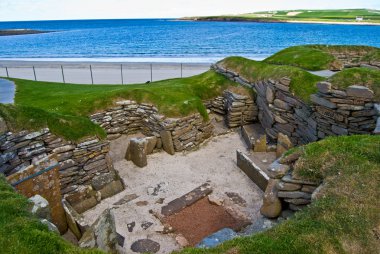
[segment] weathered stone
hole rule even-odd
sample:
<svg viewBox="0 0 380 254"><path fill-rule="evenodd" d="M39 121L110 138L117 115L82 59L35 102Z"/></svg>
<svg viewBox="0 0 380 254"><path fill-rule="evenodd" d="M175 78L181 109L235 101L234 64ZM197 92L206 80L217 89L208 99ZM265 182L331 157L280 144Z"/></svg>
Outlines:
<svg viewBox="0 0 380 254"><path fill-rule="evenodd" d="M347 96L358 97L367 99L371 99L375 96L374 95L373 91L366 87L357 85L351 85L353 86L349 86L346 90Z"/></svg>
<svg viewBox="0 0 380 254"><path fill-rule="evenodd" d="M316 186L304 185L303 185L301 190L302 192L313 193L316 189L317 187Z"/></svg>
<svg viewBox="0 0 380 254"><path fill-rule="evenodd" d="M189 242L187 240L183 235L180 234L175 237L175 238L177 242L182 248L187 247L189 246Z"/></svg>
<svg viewBox="0 0 380 254"><path fill-rule="evenodd" d="M83 234L89 227L86 223L83 216L78 213L74 209L66 200L63 200L62 202L64 210L65 210L66 218L68 225L69 228L76 237L78 241L82 236Z"/></svg>
<svg viewBox="0 0 380 254"><path fill-rule="evenodd" d="M237 166L262 190L265 191L268 183L269 177L266 173L262 170L242 152L238 149L236 153L237 155Z"/></svg>
<svg viewBox="0 0 380 254"><path fill-rule="evenodd" d="M115 173L113 172L108 172L110 173L103 174L96 176L92 179L91 184L93 188L93 189L97 191L101 189L106 185L111 182L115 179Z"/></svg>
<svg viewBox="0 0 380 254"><path fill-rule="evenodd" d="M312 102L319 105L332 109L336 109L337 108L336 104L329 101L315 94L312 94L310 97Z"/></svg>
<svg viewBox="0 0 380 254"><path fill-rule="evenodd" d="M68 145L60 147L53 149L53 151L51 152L59 154L61 153L65 153L69 151L71 151L75 149L75 146L73 145Z"/></svg>
<svg viewBox="0 0 380 254"><path fill-rule="evenodd" d="M139 196L135 194L130 194L126 195L121 199L112 205L119 205L117 206L125 204L133 200L138 198Z"/></svg>
<svg viewBox="0 0 380 254"><path fill-rule="evenodd" d="M254 152L266 152L267 150L267 137L264 133L264 135L261 135L259 139L254 140Z"/></svg>
<svg viewBox="0 0 380 254"><path fill-rule="evenodd" d="M270 179L268 182L267 188L266 188L263 200L263 204L260 210L261 214L262 214L266 217L271 218L276 218L281 215L282 207L281 202L277 195L278 190L277 192L276 184L280 181L278 180Z"/></svg>
<svg viewBox="0 0 380 254"><path fill-rule="evenodd" d="M274 100L274 105L279 108L281 109L288 110L290 109L290 106L288 105L289 104L281 100L277 99Z"/></svg>
<svg viewBox="0 0 380 254"><path fill-rule="evenodd" d="M111 182L106 185L101 189L99 191L101 195L101 199L104 199L113 196L118 193L119 193L124 190L124 187L121 181L120 180L116 180Z"/></svg>
<svg viewBox="0 0 380 254"><path fill-rule="evenodd" d="M277 194L279 198L300 199L299 198L307 199L311 199L311 195L310 193L306 193L301 191L279 191Z"/></svg>
<svg viewBox="0 0 380 254"><path fill-rule="evenodd" d="M273 90L268 86L267 85L266 92L266 99L268 103L273 103L275 96Z"/></svg>
<svg viewBox="0 0 380 254"><path fill-rule="evenodd" d="M79 246L83 248L97 248L104 251L108 252L113 253L117 252L116 248L117 242L117 236L115 222L115 218L112 210L107 208L83 235L79 242Z"/></svg>
<svg viewBox="0 0 380 254"><path fill-rule="evenodd" d="M131 246L131 250L134 252L139 253L157 253L160 249L160 244L152 240L148 239L140 239L132 244Z"/></svg>
<svg viewBox="0 0 380 254"><path fill-rule="evenodd" d="M331 83L327 82L319 82L318 84L317 82L317 87L320 92L325 93L329 93L331 89L332 86Z"/></svg>
<svg viewBox="0 0 380 254"><path fill-rule="evenodd" d="M41 219L40 222L48 227L49 230L59 235L60 235L60 233L57 227L58 226L56 226L51 222L46 219Z"/></svg>
<svg viewBox="0 0 380 254"><path fill-rule="evenodd" d="M276 179L282 178L290 169L289 165L284 164L280 164L278 160L277 160L270 164L270 165L267 170L270 177Z"/></svg>
<svg viewBox="0 0 380 254"><path fill-rule="evenodd" d="M300 190L302 186L303 185L298 184L282 182L283 181L278 181L280 182L277 182L276 186L279 191L293 191Z"/></svg>
<svg viewBox="0 0 380 254"><path fill-rule="evenodd" d="M284 199L285 202L296 205L306 205L311 203L311 200L310 199L298 198L292 199L293 198L289 199Z"/></svg>
<svg viewBox="0 0 380 254"><path fill-rule="evenodd" d="M155 147L156 147L157 141L157 137L153 136L149 137L144 138L146 139L146 148L145 146L146 153L147 155L152 154Z"/></svg>
<svg viewBox="0 0 380 254"><path fill-rule="evenodd" d="M0 118L0 134L2 134L8 131L8 129L7 125L5 121L1 116Z"/></svg>
<svg viewBox="0 0 380 254"><path fill-rule="evenodd" d="M31 211L34 215L41 219L51 220L51 210L49 204L47 200L38 194L34 196L27 200L33 204Z"/></svg>
<svg viewBox="0 0 380 254"><path fill-rule="evenodd" d="M332 125L332 132L338 135L348 135L348 130L347 128L343 128L335 125Z"/></svg>
<svg viewBox="0 0 380 254"><path fill-rule="evenodd" d="M288 136L281 133L278 133L277 144L276 156L279 157L285 152L291 148L293 147L293 145Z"/></svg>
<svg viewBox="0 0 380 254"><path fill-rule="evenodd" d="M223 204L223 200L217 196L213 195L208 195L208 199L209 203L214 205L221 206Z"/></svg>
<svg viewBox="0 0 380 254"><path fill-rule="evenodd" d="M139 167L145 167L147 164L147 159L145 147L146 147L146 141L143 139L135 138L133 138L130 140L129 147L130 158L133 163Z"/></svg>
<svg viewBox="0 0 380 254"><path fill-rule="evenodd" d="M162 142L163 148L168 154L173 155L174 155L175 151L172 138L170 131L166 131L164 130L160 132L160 134Z"/></svg>

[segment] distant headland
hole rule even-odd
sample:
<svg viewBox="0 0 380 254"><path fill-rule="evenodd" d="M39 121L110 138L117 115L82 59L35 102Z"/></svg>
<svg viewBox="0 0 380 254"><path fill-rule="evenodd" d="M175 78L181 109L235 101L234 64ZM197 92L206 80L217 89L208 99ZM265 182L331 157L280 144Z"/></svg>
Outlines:
<svg viewBox="0 0 380 254"><path fill-rule="evenodd" d="M186 17L182 18L179 20L200 21L213 21L236 22L244 22L287 23L315 23L338 24L372 25L380 25L380 10L360 9L343 9L339 10L297 10L275 11L256 12L252 13L233 15Z"/></svg>
<svg viewBox="0 0 380 254"><path fill-rule="evenodd" d="M0 36L5 36L22 35L34 34L49 33L53 31L43 31L39 30L25 29L11 29L1 30L0 28Z"/></svg>

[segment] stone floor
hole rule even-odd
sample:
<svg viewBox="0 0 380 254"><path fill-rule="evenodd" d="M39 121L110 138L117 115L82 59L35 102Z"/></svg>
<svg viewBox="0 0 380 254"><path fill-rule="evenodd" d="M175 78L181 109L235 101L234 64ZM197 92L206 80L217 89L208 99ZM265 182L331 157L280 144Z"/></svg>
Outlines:
<svg viewBox="0 0 380 254"><path fill-rule="evenodd" d="M126 148L125 144L129 137L122 137L112 142L111 151L115 167L127 187L124 191L103 201L94 208L84 213L86 220L91 223L107 208L114 208L118 233L125 237L124 249L126 253L134 253L131 248L135 249L145 243L156 250L159 243L159 250L155 253L169 253L182 247L175 241L176 234L163 234L162 231L166 230L155 215L161 211L161 207L208 181L212 185L213 191L212 195L216 196L220 199L241 204L236 206L254 223L263 219L259 212L262 202L263 192L236 166L236 149L245 150L247 147L237 131L212 138L197 150L185 153L177 153L172 156L162 152L153 154L148 156L148 167L139 168L129 161L123 160ZM136 242L143 239L153 240Z"/></svg>

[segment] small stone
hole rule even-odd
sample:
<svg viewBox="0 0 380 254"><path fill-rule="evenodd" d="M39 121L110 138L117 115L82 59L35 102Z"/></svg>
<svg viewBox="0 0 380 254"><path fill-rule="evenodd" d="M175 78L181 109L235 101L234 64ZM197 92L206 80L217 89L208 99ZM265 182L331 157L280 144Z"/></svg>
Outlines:
<svg viewBox="0 0 380 254"><path fill-rule="evenodd" d="M267 170L268 171L268 175L272 178L277 179L282 178L290 170L290 166L285 164L280 164L278 160L277 160L270 164L270 165Z"/></svg>
<svg viewBox="0 0 380 254"><path fill-rule="evenodd" d="M58 229L54 224L47 220L45 219L41 219L43 220L40 220L42 224L46 225L50 231L51 231L59 235L60 235L60 233Z"/></svg>
<svg viewBox="0 0 380 254"><path fill-rule="evenodd" d="M311 200L309 199L298 198L294 199L284 199L284 201L295 205L306 205L311 203Z"/></svg>
<svg viewBox="0 0 380 254"><path fill-rule="evenodd" d="M332 109L336 109L337 108L336 104L329 101L315 94L312 94L310 97L312 102L319 105Z"/></svg>
<svg viewBox="0 0 380 254"><path fill-rule="evenodd" d="M132 244L131 246L131 250L134 252L139 253L157 253L160 249L160 244L152 240L148 239L140 239Z"/></svg>
<svg viewBox="0 0 380 254"><path fill-rule="evenodd" d="M242 207L246 207L247 205L246 199L245 201L238 193L232 192L226 192L225 194L228 196L233 203Z"/></svg>
<svg viewBox="0 0 380 254"><path fill-rule="evenodd" d="M117 206L125 204L133 200L138 198L139 196L135 194L130 194L123 197L123 198L113 204L114 205L119 205Z"/></svg>
<svg viewBox="0 0 380 254"><path fill-rule="evenodd" d="M127 228L129 232L133 232L133 230L136 224L135 222L132 222L127 224Z"/></svg>
<svg viewBox="0 0 380 254"><path fill-rule="evenodd" d="M33 205L32 209L31 210L32 214L36 215L38 218L42 219L51 220L51 210L49 204L49 203L46 199L41 196L37 194L37 195L34 196L28 199Z"/></svg>
<svg viewBox="0 0 380 254"><path fill-rule="evenodd" d="M145 221L141 224L141 228L145 230L146 230L154 224L151 222Z"/></svg>
<svg viewBox="0 0 380 254"><path fill-rule="evenodd" d="M300 190L302 186L303 185L298 184L282 182L283 181L279 181L276 185L277 189L280 191L293 191Z"/></svg>
<svg viewBox="0 0 380 254"><path fill-rule="evenodd" d="M277 195L278 195L279 198L283 198L296 199L300 198L307 199L311 199L311 195L312 194L299 191L279 191Z"/></svg>
<svg viewBox="0 0 380 254"><path fill-rule="evenodd" d="M175 237L175 238L177 242L182 248L187 247L189 246L189 242L187 240L183 235L180 234Z"/></svg>
<svg viewBox="0 0 380 254"><path fill-rule="evenodd" d="M136 202L136 205L140 207L143 206L147 206L148 205L148 201L140 201Z"/></svg>
<svg viewBox="0 0 380 254"><path fill-rule="evenodd" d="M165 199L166 198L159 198L156 202L156 204L163 204Z"/></svg>
<svg viewBox="0 0 380 254"><path fill-rule="evenodd" d="M254 152L266 152L267 150L267 136L265 135L261 135L260 138L254 141Z"/></svg>
<svg viewBox="0 0 380 254"><path fill-rule="evenodd" d="M208 195L208 199L209 203L214 205L221 206L223 204L223 200L218 197L215 195Z"/></svg>
<svg viewBox="0 0 380 254"><path fill-rule="evenodd" d="M293 145L291 141L288 136L281 133L278 133L277 144L276 156L279 157L285 153L288 150L293 147Z"/></svg>

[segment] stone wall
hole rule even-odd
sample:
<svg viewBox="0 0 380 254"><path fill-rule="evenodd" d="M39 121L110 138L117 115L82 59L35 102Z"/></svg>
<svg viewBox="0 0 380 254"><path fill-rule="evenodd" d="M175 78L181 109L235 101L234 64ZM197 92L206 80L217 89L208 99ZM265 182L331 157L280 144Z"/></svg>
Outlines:
<svg viewBox="0 0 380 254"><path fill-rule="evenodd" d="M367 55L369 51L365 50L354 50L356 51L344 50L345 51L337 50L335 51L331 48L327 51L331 54L340 62L341 62L343 66L341 67L346 68L359 67L364 65L365 66L372 66L378 68L380 68L380 61L368 60L362 58Z"/></svg>
<svg viewBox="0 0 380 254"><path fill-rule="evenodd" d="M192 149L211 136L212 134L213 127L209 121L204 121L199 112L186 117L178 118L168 118L159 114L157 108L150 104L139 104L135 101L125 100L116 103L118 106L96 114L91 116L91 120L98 124L106 130L109 139L117 138L124 134L131 134L140 131L147 136L153 136L157 137L156 149L161 149L163 143L161 138L163 131L168 134L176 152Z"/></svg>
<svg viewBox="0 0 380 254"><path fill-rule="evenodd" d="M79 143L67 141L53 134L47 129L43 129L39 131L22 131L15 133L6 131L0 135L0 172L8 176L15 174L22 171L35 162L54 153L59 164L60 183L62 195L71 195L80 191L83 186L90 186L94 189L96 180L111 173L115 173L112 162L108 156L109 146L109 142L100 140L96 138L90 138ZM108 179L109 181L103 184L109 184L115 179Z"/></svg>
<svg viewBox="0 0 380 254"><path fill-rule="evenodd" d="M361 86L351 86L344 90L335 90L329 82L321 82L317 84L318 89L318 93L311 96L314 112L313 116L317 123L318 138L322 139L326 136L358 134L365 134L372 133L376 126L377 114L375 108L374 93L368 88Z"/></svg>
<svg viewBox="0 0 380 254"><path fill-rule="evenodd" d="M228 70L218 65L214 65L213 69L234 81L238 82L242 85L252 87L257 93L256 103L259 111L258 118L260 122L265 129L266 133L271 139L276 140L279 133L287 135L295 146L316 141L330 135L369 134L376 132L374 129L380 129L380 120L376 121L379 113L375 111L376 103L373 98L373 93L370 89L360 86L350 86L346 91L336 90L332 89L331 84L324 82L317 84L319 93L311 95L312 105L307 104L296 97L291 93L289 87L291 80L285 77L278 80L268 80L251 83L234 72Z"/></svg>

